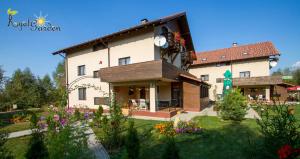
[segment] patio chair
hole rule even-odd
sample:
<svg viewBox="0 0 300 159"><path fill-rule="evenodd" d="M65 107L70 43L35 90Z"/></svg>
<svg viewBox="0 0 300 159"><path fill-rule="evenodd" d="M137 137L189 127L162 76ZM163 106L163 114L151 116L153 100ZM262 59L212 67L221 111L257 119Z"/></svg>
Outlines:
<svg viewBox="0 0 300 159"><path fill-rule="evenodd" d="M138 105L135 99L130 99L130 101L132 105L133 108L137 108L138 106Z"/></svg>
<svg viewBox="0 0 300 159"><path fill-rule="evenodd" d="M139 102L139 109L146 110L147 108L146 100L144 99L140 99Z"/></svg>
<svg viewBox="0 0 300 159"><path fill-rule="evenodd" d="M249 100L253 100L253 96L252 98L250 94L249 93L248 98Z"/></svg>
<svg viewBox="0 0 300 159"><path fill-rule="evenodd" d="M263 95L261 94L259 95L258 96L258 100L263 100Z"/></svg>

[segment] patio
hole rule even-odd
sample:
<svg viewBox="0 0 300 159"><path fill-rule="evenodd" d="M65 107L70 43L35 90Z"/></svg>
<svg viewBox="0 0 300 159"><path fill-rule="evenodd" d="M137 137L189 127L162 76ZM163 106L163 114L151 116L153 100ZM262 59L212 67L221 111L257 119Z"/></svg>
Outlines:
<svg viewBox="0 0 300 159"><path fill-rule="evenodd" d="M133 85L134 84L124 85L114 85L113 90L116 95L116 99L122 108L124 114L132 113L132 115L144 116L161 117L171 117L176 114L178 110L182 110L182 106L180 98L180 92L179 87L176 87L176 83L166 82L159 82L156 84L155 107L154 111L151 111L150 104L150 83L141 83Z"/></svg>

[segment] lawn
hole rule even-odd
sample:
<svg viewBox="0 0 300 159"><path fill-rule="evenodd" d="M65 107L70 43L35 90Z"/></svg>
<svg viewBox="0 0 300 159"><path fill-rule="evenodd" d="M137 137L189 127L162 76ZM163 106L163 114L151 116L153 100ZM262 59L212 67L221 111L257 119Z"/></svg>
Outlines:
<svg viewBox="0 0 300 159"><path fill-rule="evenodd" d="M261 142L260 136L258 131L258 127L255 120L245 120L239 124L235 123L222 121L218 117L214 117L202 116L194 119L198 125L204 128L204 132L199 135L180 135L176 136L177 145L180 149L180 154L181 158L185 159L204 158L214 158L218 159L227 158L245 158L250 155L249 149L253 149L253 146L248 142L254 140L257 142ZM150 158L153 159L160 159L163 151L165 145L162 139L161 141L157 135L151 135L151 128L153 128L155 124L159 123L158 121L140 120L135 120L135 125L140 133L147 137L143 137L141 147L141 158L146 159ZM114 153L111 158L120 158L122 150L121 149L120 153ZM96 134L101 136L101 130L94 128Z"/></svg>
<svg viewBox="0 0 300 159"><path fill-rule="evenodd" d="M194 118L195 122L204 129L203 133L199 135L180 135L176 136L177 145L180 150L180 157L183 159L206 158L213 159L226 159L230 158L234 159L253 158L258 158L258 156L261 152L257 148L255 144L263 141L260 135L258 126L255 120L249 119L245 120L240 123L236 123L227 121L223 121L217 117L202 116ZM141 158L146 159L160 159L164 147L165 146L163 140L159 139L157 135L153 135L151 131L155 124L160 123L160 121L145 120L135 119L135 126L138 130L139 134L143 134L141 141ZM5 144L13 153L16 157L18 159L24 158L30 136L12 139L11 139ZM295 115L299 122L300 120L300 105L296 106ZM15 124L5 127L9 130L19 129L20 125ZM111 158L114 159L120 158L122 151L112 154ZM101 129L97 128L93 128L97 136L101 136Z"/></svg>
<svg viewBox="0 0 300 159"><path fill-rule="evenodd" d="M24 130L30 129L30 122L28 121L30 117L30 112L35 112L38 116L43 115L45 115L45 111L44 113L43 109L33 108L32 109L24 110L20 110L13 112L1 113L0 116L0 129L1 131L5 131L9 133L12 132ZM25 117L23 121L16 123L12 123L6 121L9 121L11 119L13 119L13 116L16 114L22 115Z"/></svg>
<svg viewBox="0 0 300 159"><path fill-rule="evenodd" d="M13 132L24 130L30 129L30 122L19 122L21 123L9 124L5 126L1 127L1 131L4 131L8 133Z"/></svg>
<svg viewBox="0 0 300 159"><path fill-rule="evenodd" d="M5 146L9 148L9 149L15 157L17 159L25 159L25 154L27 150L29 141L30 140L30 136L25 136L27 137L22 137L18 138L10 139L5 143Z"/></svg>

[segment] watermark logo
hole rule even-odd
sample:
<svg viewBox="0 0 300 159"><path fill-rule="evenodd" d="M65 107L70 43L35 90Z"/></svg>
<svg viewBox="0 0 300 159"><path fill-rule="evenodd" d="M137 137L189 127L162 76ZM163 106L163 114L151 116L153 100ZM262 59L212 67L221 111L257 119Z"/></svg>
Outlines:
<svg viewBox="0 0 300 159"><path fill-rule="evenodd" d="M17 14L19 12L15 10L11 10L11 9L10 7L7 11L7 13L9 16L13 16Z"/></svg>
<svg viewBox="0 0 300 159"><path fill-rule="evenodd" d="M45 18L47 18L47 15L43 16L41 12L40 12L39 16L35 15L34 14L35 19L33 19L33 20L29 18L25 21L16 21L14 17L19 12L16 10L12 10L10 7L7 11L8 17L8 27L16 28L17 29L21 31L22 30L26 28L32 31L48 32L61 31L61 30L60 26L56 25L54 25L49 21Z"/></svg>

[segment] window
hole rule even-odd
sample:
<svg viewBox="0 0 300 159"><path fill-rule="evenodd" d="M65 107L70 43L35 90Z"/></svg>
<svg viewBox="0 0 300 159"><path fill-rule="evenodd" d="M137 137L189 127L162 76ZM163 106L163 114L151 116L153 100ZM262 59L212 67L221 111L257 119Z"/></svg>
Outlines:
<svg viewBox="0 0 300 159"><path fill-rule="evenodd" d="M217 78L216 81L216 83L222 83L223 81L223 79L221 78Z"/></svg>
<svg viewBox="0 0 300 159"><path fill-rule="evenodd" d="M78 88L78 96L79 98L77 99L82 100L86 100L86 88Z"/></svg>
<svg viewBox="0 0 300 159"><path fill-rule="evenodd" d="M250 77L250 71L243 71L245 72L240 72L240 76L241 78L245 78Z"/></svg>
<svg viewBox="0 0 300 159"><path fill-rule="evenodd" d="M201 75L201 80L204 81L209 81L209 75Z"/></svg>
<svg viewBox="0 0 300 159"><path fill-rule="evenodd" d="M109 97L94 97L94 105L108 105L109 103Z"/></svg>
<svg viewBox="0 0 300 159"><path fill-rule="evenodd" d="M223 62L219 63L216 63L216 67L226 66L230 65L230 62Z"/></svg>
<svg viewBox="0 0 300 159"><path fill-rule="evenodd" d="M126 57L124 58L119 58L119 67L121 65L125 65L130 64L130 57Z"/></svg>
<svg viewBox="0 0 300 159"><path fill-rule="evenodd" d="M85 65L80 65L82 66L78 66L78 76L86 75L85 74Z"/></svg>
<svg viewBox="0 0 300 159"><path fill-rule="evenodd" d="M227 56L223 55L219 57L222 59L225 59L226 57Z"/></svg>
<svg viewBox="0 0 300 159"><path fill-rule="evenodd" d="M207 58L202 58L202 61L207 61Z"/></svg>
<svg viewBox="0 0 300 159"><path fill-rule="evenodd" d="M94 71L93 74L93 78L99 78L100 77L99 72L100 71Z"/></svg>

